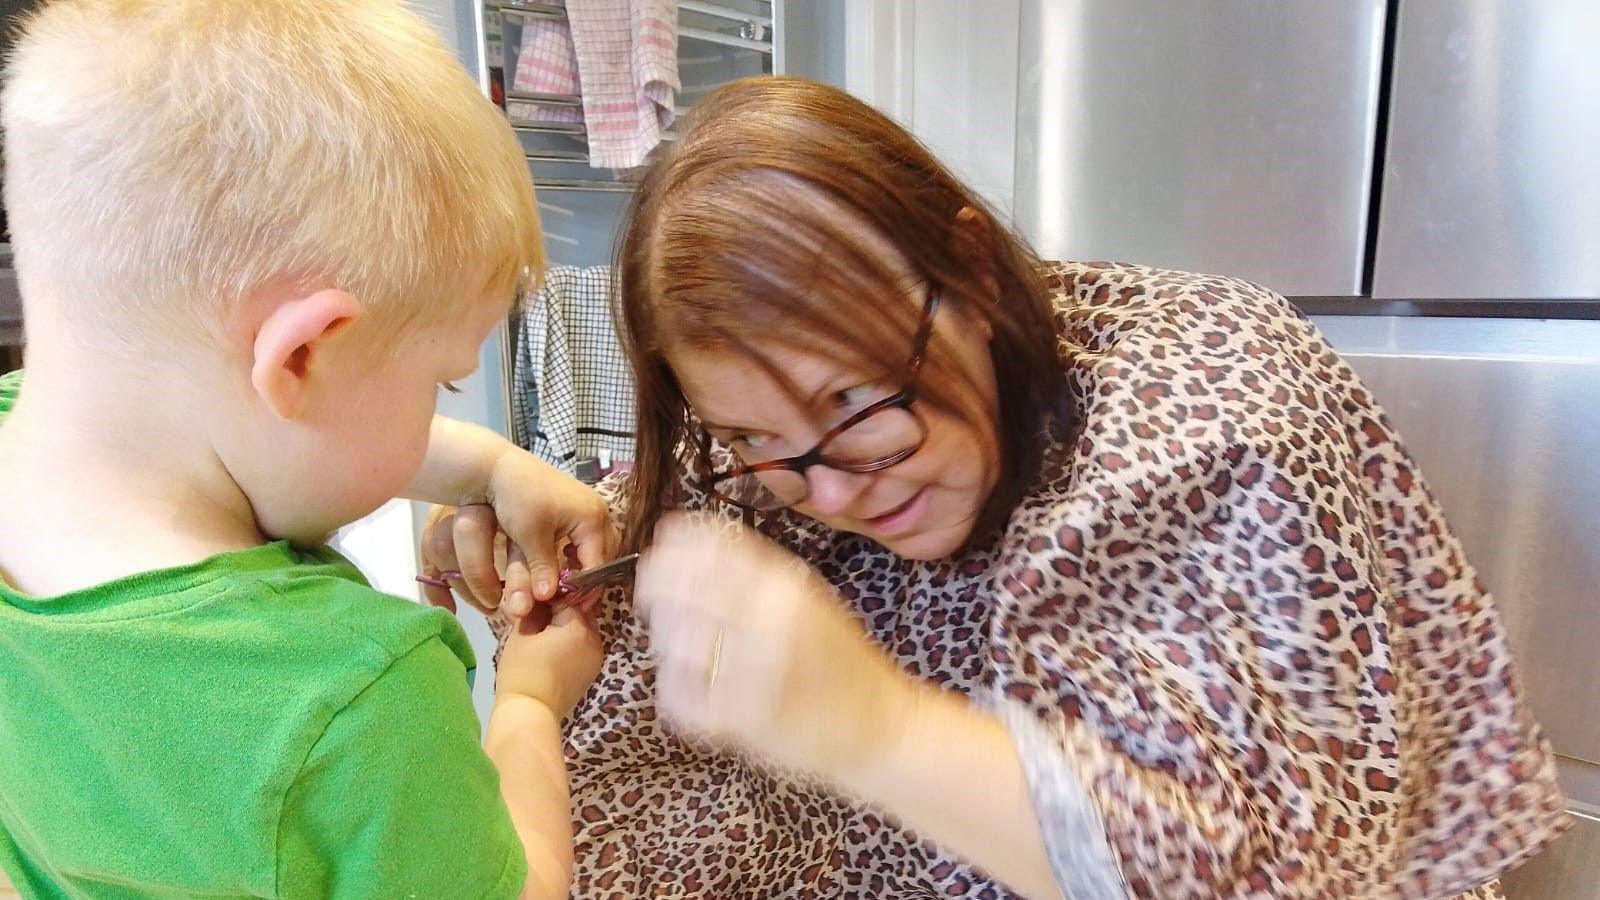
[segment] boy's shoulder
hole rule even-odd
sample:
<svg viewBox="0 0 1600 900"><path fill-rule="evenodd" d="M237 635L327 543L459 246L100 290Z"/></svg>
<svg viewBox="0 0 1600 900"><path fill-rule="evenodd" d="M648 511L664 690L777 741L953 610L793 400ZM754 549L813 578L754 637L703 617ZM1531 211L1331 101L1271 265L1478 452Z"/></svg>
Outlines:
<svg viewBox="0 0 1600 900"><path fill-rule="evenodd" d="M447 725L452 747L469 756L478 739L468 682L473 656L461 626L448 613L373 590L350 563L328 548L299 549L277 542L218 557L185 569L151 572L90 592L31 603L19 595L0 605L0 647L8 683L46 685L49 689L0 693L0 779L9 793L0 808L0 857L7 827L26 821L59 870L146 872L155 884L180 885L196 852L216 863L213 884L229 884L240 894L269 895L288 828L312 828L350 797L316 779L333 770L351 778L400 778L382 766L434 756ZM161 822L166 846L188 848L180 858L153 855L147 842L108 840L108 822Z"/></svg>
<svg viewBox="0 0 1600 900"><path fill-rule="evenodd" d="M430 640L439 639L470 672L475 660L464 629L451 613L375 590L351 563L328 547L305 550L284 550L294 556L295 564L253 572L243 567L232 575L230 589L240 614L252 617L264 638L306 644L304 651L343 667L381 669Z"/></svg>

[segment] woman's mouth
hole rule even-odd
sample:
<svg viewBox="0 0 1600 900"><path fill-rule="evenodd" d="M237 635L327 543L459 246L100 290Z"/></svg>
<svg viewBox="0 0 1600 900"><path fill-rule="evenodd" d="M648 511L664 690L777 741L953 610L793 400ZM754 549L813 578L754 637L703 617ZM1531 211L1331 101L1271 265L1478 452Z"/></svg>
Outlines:
<svg viewBox="0 0 1600 900"><path fill-rule="evenodd" d="M904 502L882 514L862 520L875 534L886 537L897 537L910 531L920 518L925 507L928 488L920 489Z"/></svg>

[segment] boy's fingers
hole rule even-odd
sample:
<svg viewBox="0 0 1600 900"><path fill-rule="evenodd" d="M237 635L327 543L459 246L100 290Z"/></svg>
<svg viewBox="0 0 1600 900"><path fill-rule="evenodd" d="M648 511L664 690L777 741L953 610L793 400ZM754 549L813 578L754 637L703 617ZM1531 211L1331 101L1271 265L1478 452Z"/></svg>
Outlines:
<svg viewBox="0 0 1600 900"><path fill-rule="evenodd" d="M593 605L589 605L581 608L570 608L566 610L581 616L584 625L598 642L600 638L600 624Z"/></svg>
<svg viewBox="0 0 1600 900"><path fill-rule="evenodd" d="M583 568L593 568L606 562L615 556L620 540L611 525L609 516L602 516L579 523L570 533L570 538L576 548L578 558Z"/></svg>
<svg viewBox="0 0 1600 900"><path fill-rule="evenodd" d="M512 544L508 551L502 607L510 616L519 618L529 614L533 606L532 577L526 555L520 545Z"/></svg>
<svg viewBox="0 0 1600 900"><path fill-rule="evenodd" d="M475 505L460 508L457 512L453 529L454 549L462 576L462 588L476 606L486 611L494 611L499 607L503 586L495 566L495 543L498 532L498 524L491 509L486 506Z"/></svg>
<svg viewBox="0 0 1600 900"><path fill-rule="evenodd" d="M552 621L553 615L550 604L544 603L539 603L534 605L530 613L519 620L517 626L517 632L524 634L538 634L544 631Z"/></svg>
<svg viewBox="0 0 1600 900"><path fill-rule="evenodd" d="M517 543L519 549L524 558L533 601L541 603L550 600L556 593L558 586L560 567L556 558L556 536L546 531L541 525L530 544Z"/></svg>

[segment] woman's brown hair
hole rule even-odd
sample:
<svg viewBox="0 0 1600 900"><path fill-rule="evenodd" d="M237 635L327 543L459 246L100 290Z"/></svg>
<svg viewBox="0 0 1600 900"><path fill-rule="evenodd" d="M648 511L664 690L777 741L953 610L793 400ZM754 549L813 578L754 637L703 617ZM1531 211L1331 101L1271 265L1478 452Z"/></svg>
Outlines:
<svg viewBox="0 0 1600 900"><path fill-rule="evenodd" d="M735 82L713 91L690 110L678 141L649 166L638 187L618 250L618 319L637 385L638 441L624 524L624 544L633 551L646 544L661 513L683 500L676 487L702 437L666 354L709 350L741 353L792 388L763 351L779 347L829 358L887 384L901 379L921 311L907 299L906 267L941 298L941 310L955 309L988 326L999 400L995 414L1000 472L994 489L971 535L979 540L1006 520L1035 473L1044 423L1065 389L1055 327L1036 256L913 137L873 108L837 88L796 78L764 77ZM928 350L918 401L968 417L988 415L970 379L937 337Z"/></svg>

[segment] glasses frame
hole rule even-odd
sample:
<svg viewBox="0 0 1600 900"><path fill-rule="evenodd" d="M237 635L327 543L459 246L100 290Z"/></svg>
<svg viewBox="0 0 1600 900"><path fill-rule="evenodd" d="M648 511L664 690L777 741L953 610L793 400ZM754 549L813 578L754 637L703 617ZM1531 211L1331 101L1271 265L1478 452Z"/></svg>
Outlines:
<svg viewBox="0 0 1600 900"><path fill-rule="evenodd" d="M776 471L794 471L804 479L808 469L818 465L853 474L867 474L879 472L904 462L920 450L927 440L927 425L912 407L918 397L918 381L940 301L938 292L930 288L914 338L912 352L906 366L906 379L898 391L861 409L825 432L811 449L799 455L758 463L741 465L723 473L710 473L702 477L702 488L724 502L743 509L761 512L784 508L804 501L810 492L792 503L771 507L755 506L739 502L718 489L719 485L741 477ZM915 444L887 457L858 464L851 464L830 460L824 452L826 446L840 435L874 415L891 408L903 409L914 417L920 430L920 436ZM710 470L709 434L703 431L700 452L704 470Z"/></svg>

